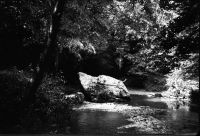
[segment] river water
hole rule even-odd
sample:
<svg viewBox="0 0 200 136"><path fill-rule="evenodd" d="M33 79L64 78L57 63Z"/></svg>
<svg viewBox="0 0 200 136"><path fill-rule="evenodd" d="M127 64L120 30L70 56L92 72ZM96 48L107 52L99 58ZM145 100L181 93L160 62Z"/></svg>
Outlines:
<svg viewBox="0 0 200 136"><path fill-rule="evenodd" d="M124 104L127 104L131 106L148 106L152 108L161 109L166 109L164 113L159 115L154 115L154 117L162 121L172 130L171 134L184 135L195 135L198 131L199 123L199 119L197 111L198 109L198 105L193 104L181 103L177 101L165 100L162 98L153 98L146 96L148 95L142 95L146 93L137 95L137 93L133 93L131 96L131 101ZM98 135L114 135L133 134L137 131L133 128L125 129L117 129L122 126L129 124L127 117L122 114L117 112L113 112L94 110L82 110L80 111L74 111L73 115L70 121L70 126L69 133L72 134Z"/></svg>

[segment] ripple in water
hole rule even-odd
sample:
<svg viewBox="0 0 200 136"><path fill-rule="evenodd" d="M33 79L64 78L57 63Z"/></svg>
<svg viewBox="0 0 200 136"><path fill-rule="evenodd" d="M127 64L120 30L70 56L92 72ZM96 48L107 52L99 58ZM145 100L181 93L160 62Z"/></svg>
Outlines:
<svg viewBox="0 0 200 136"><path fill-rule="evenodd" d="M161 114L154 115L155 118L158 119L166 124L173 132L173 133L180 134L187 134L191 135L197 133L198 131L198 117L199 119L197 112L198 106L196 105L191 106L186 104L185 105L176 103L178 102L173 101L169 101L163 100L160 98L149 98L145 96L140 95L132 95L132 99L130 102L126 103L130 106L148 106L152 108L161 109L166 109L166 112L165 112ZM127 129L116 129L124 126L129 125L130 123L127 116L118 112L104 111L106 110L102 111L97 109L98 110L86 110L74 111L73 115L70 122L71 126L70 133L75 134L108 134L112 135L123 134L132 134L137 133L134 127L131 127Z"/></svg>

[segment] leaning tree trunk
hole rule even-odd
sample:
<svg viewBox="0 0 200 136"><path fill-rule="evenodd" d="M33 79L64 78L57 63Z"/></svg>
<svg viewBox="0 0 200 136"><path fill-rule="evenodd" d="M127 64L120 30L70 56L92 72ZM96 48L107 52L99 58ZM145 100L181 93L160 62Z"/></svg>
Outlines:
<svg viewBox="0 0 200 136"><path fill-rule="evenodd" d="M40 85L45 74L49 69L55 62L52 62L56 59L52 58L52 54L55 54L57 41L57 36L61 23L60 25L62 14L63 14L65 2L67 0L57 0L52 12L52 14L50 18L50 23L47 41L46 46L46 48L43 53L41 57L41 59L39 65L39 69L36 73L33 84L27 97L26 97L27 99L26 104L31 104L35 99L35 95L38 89L39 85Z"/></svg>

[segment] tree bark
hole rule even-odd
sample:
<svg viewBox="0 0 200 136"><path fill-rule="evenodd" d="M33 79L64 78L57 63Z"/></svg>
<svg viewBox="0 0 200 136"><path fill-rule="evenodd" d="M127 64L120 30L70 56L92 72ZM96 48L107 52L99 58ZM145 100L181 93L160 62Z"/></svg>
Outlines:
<svg viewBox="0 0 200 136"><path fill-rule="evenodd" d="M35 95L40 85L45 74L49 69L49 68L55 64L55 56L52 57L52 54L54 54L56 50L57 35L59 31L61 19L64 9L64 7L66 0L57 0L55 5L53 8L52 14L50 18L50 23L47 41L46 46L46 48L43 53L39 64L39 69L36 74L32 86L28 95L25 99L27 99L26 104L28 105L34 102L35 98Z"/></svg>

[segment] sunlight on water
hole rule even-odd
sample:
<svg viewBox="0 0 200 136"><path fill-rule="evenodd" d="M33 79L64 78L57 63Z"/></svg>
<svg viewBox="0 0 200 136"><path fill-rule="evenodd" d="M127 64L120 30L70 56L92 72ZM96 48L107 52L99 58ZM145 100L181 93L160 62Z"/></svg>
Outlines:
<svg viewBox="0 0 200 136"><path fill-rule="evenodd" d="M71 121L72 125L70 130L72 134L112 134L133 134L137 132L134 126L135 124L130 122L130 119L122 111L126 110L126 108L133 109L130 107L141 106L148 106L152 108L161 109L167 110L164 113L156 115L154 117L167 125L172 131L172 133L181 134L195 134L198 130L198 116L197 112L198 107L193 105L192 107L186 103L181 103L177 101L173 101L165 99L159 98L150 98L146 96L142 95L132 95L131 101L124 104L102 103L104 104L85 103L85 105L76 109L75 113Z"/></svg>

